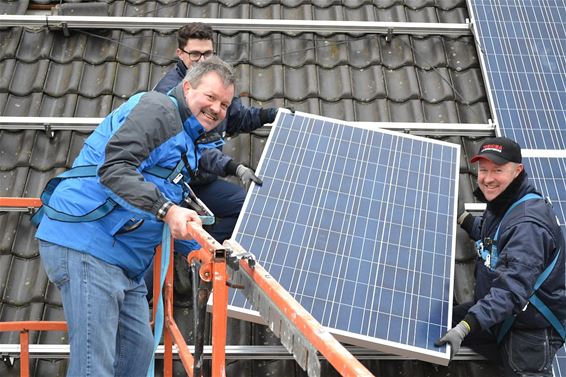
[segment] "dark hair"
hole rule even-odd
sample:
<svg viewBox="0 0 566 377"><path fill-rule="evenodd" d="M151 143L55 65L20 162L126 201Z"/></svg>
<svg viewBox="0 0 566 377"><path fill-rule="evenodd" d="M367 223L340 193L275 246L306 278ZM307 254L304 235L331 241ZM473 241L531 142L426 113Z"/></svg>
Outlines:
<svg viewBox="0 0 566 377"><path fill-rule="evenodd" d="M189 39L210 40L214 43L213 36L213 30L209 25L201 23L190 23L180 28L177 33L177 37L178 47L182 49L185 47Z"/></svg>

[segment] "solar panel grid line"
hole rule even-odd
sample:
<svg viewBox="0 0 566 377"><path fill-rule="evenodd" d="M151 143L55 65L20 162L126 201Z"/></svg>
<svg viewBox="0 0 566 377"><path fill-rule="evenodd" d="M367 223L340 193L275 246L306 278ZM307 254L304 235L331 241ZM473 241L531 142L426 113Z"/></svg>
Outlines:
<svg viewBox="0 0 566 377"><path fill-rule="evenodd" d="M448 182L444 198L438 192L430 212L422 211L421 216L445 216L441 222L420 225L414 208L423 208L418 193L424 189L444 184L439 165L446 156L439 155L429 144L441 144L443 149L450 150L450 175L458 179L456 159L460 159L458 146L430 140L423 144L420 138L374 129L371 125L347 126L326 118L285 115L296 122L302 122L299 127L273 128L256 171L264 180L264 186L246 199L244 210L250 205L255 210L247 215L249 221L238 220L236 230L258 232L247 249L255 253L260 263L308 310L325 325L353 326L356 330L354 344L368 342L375 347L375 336L384 330L384 335L396 339L395 348L400 349L399 341L415 344L426 344L427 361L446 363L447 349L440 350L430 344L448 327L452 296L443 290L453 290L452 279L443 277L448 269L453 275L453 266L447 266L453 258L455 241L448 230L438 228L439 224L447 228L449 220L441 203L452 200L454 213L449 216L455 220L454 182ZM443 259L430 252L431 257L423 258L418 246L396 239L407 234L424 243L436 229L445 245L451 240L451 257ZM262 322L250 309L230 307L229 312L233 317ZM393 258L382 252L386 247L405 251ZM408 161L395 172L387 166L394 158L401 164ZM422 264L431 271L416 275L411 269ZM375 289L375 281L389 284L387 293ZM422 358L423 348L403 346L401 352L420 352ZM428 159L413 156L415 150L427 150ZM390 181L391 187L383 189L372 180ZM230 303L246 306L236 294ZM422 167L428 167L437 178L427 177ZM409 180L421 180L415 188L408 189ZM266 199L275 194L275 203L268 207ZM386 240L373 240L378 229ZM292 161L279 161L283 154L294 157ZM275 183L273 173L281 174L285 177ZM277 249L277 254L264 254L265 249ZM352 327L345 334L352 344ZM411 322L412 316L417 316L421 322ZM304 232L308 221L313 229ZM324 130L318 138L310 136ZM393 206L389 209L387 201L393 201ZM430 334L430 326L434 326L434 335ZM386 215L381 224L377 220Z"/></svg>

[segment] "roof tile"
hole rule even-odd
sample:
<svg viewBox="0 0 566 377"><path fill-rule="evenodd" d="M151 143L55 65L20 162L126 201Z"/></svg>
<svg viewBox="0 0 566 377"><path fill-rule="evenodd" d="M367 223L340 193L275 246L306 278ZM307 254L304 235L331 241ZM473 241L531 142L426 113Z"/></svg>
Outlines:
<svg viewBox="0 0 566 377"><path fill-rule="evenodd" d="M2 113L3 116L38 116L42 100L42 93L36 92L37 93L32 93L26 96L9 95L6 101L5 100L4 110Z"/></svg>
<svg viewBox="0 0 566 377"><path fill-rule="evenodd" d="M379 43L381 52L382 62L387 68L395 69L400 67L414 64L413 53L411 49L410 41L408 35L394 35L389 41L384 37L379 37Z"/></svg>
<svg viewBox="0 0 566 377"><path fill-rule="evenodd" d="M46 28L39 29L24 29L19 45L16 57L21 61L29 63L42 59L48 59L50 54L54 33L52 33Z"/></svg>
<svg viewBox="0 0 566 377"><path fill-rule="evenodd" d="M418 37L411 37L411 43L413 48L415 65L422 69L430 69L433 67L446 67L447 63L442 36L431 36L422 38Z"/></svg>
<svg viewBox="0 0 566 377"><path fill-rule="evenodd" d="M274 33L261 37L252 35L250 42L250 51L251 59L250 63L255 66L262 67L267 67L273 64L282 64L282 50L283 36L278 33Z"/></svg>
<svg viewBox="0 0 566 377"><path fill-rule="evenodd" d="M405 7L401 4L395 4L388 8L381 9L377 13L377 21L388 22L408 22L405 11Z"/></svg>
<svg viewBox="0 0 566 377"><path fill-rule="evenodd" d="M355 114L354 110L353 101L348 99L337 102L332 102L321 100L320 101L321 114L327 117L349 121L355 120Z"/></svg>
<svg viewBox="0 0 566 377"><path fill-rule="evenodd" d="M56 116L72 117L74 116L78 95L76 94L68 94L61 97L52 97L44 94L39 114L39 116L46 117L58 117Z"/></svg>
<svg viewBox="0 0 566 377"><path fill-rule="evenodd" d="M315 41L316 37L310 33L304 33L297 37L293 38L289 37L284 37L283 48L283 63L288 66L295 67L300 67L307 64L316 64L317 51L315 47L316 43Z"/></svg>
<svg viewBox="0 0 566 377"><path fill-rule="evenodd" d="M18 96L26 96L33 92L41 92L45 83L49 65L49 60L40 60L33 63L28 63L20 62L15 69L10 83L9 92Z"/></svg>
<svg viewBox="0 0 566 377"><path fill-rule="evenodd" d="M317 69L315 65L310 64L297 69L290 67L286 67L284 72L285 80L284 84L285 90L285 97L293 101L301 101L307 98L317 98L319 90L317 76Z"/></svg>
<svg viewBox="0 0 566 377"><path fill-rule="evenodd" d="M43 302L44 290L47 282L47 278L40 262L38 253L35 258L28 259L15 256L12 260L11 270L7 280L6 288L4 292L3 301L4 305L23 306L30 303L30 301ZM17 251L13 254L17 255ZM15 278L16 276L21 278Z"/></svg>
<svg viewBox="0 0 566 377"><path fill-rule="evenodd" d="M0 174L1 182L0 187L1 197L23 197L25 192L24 187L28 175L29 167L14 167L9 170L0 170Z"/></svg>
<svg viewBox="0 0 566 377"><path fill-rule="evenodd" d="M348 64L357 68L364 68L376 64L380 64L381 62L379 43L379 36L369 34L362 37L349 39L347 42L348 54Z"/></svg>
<svg viewBox="0 0 566 377"><path fill-rule="evenodd" d="M490 117L490 110L487 102L479 102L472 105L457 103L459 118L461 123L487 124Z"/></svg>
<svg viewBox="0 0 566 377"><path fill-rule="evenodd" d="M437 10L438 16L438 22L445 23L465 23L467 18L469 17L468 13L466 8L456 8L449 10Z"/></svg>
<svg viewBox="0 0 566 377"><path fill-rule="evenodd" d="M351 68L351 79L352 85L355 90L352 89L352 96L359 101L367 102L377 98L386 98L387 95L382 67L378 65L374 65L364 69L359 69Z"/></svg>
<svg viewBox="0 0 566 377"><path fill-rule="evenodd" d="M254 98L265 101L275 97L284 97L284 91L283 84L284 80L283 67L280 65L272 65L267 68L252 68L250 71L250 89ZM265 84L269 82L269 86Z"/></svg>
<svg viewBox="0 0 566 377"><path fill-rule="evenodd" d="M416 73L414 67L404 67L395 70L391 69L384 69L387 93L390 100L397 102L404 102L410 99L415 99L419 98L419 86Z"/></svg>
<svg viewBox="0 0 566 377"><path fill-rule="evenodd" d="M446 101L442 102L436 103L431 103L423 102L423 108L425 116L425 122L438 123L459 123L458 115L456 105L456 103L451 101Z"/></svg>
<svg viewBox="0 0 566 377"><path fill-rule="evenodd" d="M357 121L374 122L387 122L391 121L390 117L388 103L390 102L385 99L378 98L368 102L362 102L354 101L354 107Z"/></svg>
<svg viewBox="0 0 566 377"><path fill-rule="evenodd" d="M430 103L437 103L449 100L454 100L454 95L449 74L446 68L439 67L433 70L428 70L416 69L417 74L421 90L421 95L424 100Z"/></svg>
<svg viewBox="0 0 566 377"><path fill-rule="evenodd" d="M153 39L150 60L154 63L158 65L165 66L170 66L176 62L176 52L177 44L176 37L175 33L170 33L166 34L158 32L154 32L152 37ZM150 52L147 49L146 52Z"/></svg>
<svg viewBox="0 0 566 377"><path fill-rule="evenodd" d="M445 39L445 44L449 67L458 71L467 69L471 67L478 67L479 65L473 39L474 38L465 36L454 39L448 38Z"/></svg>
<svg viewBox="0 0 566 377"><path fill-rule="evenodd" d="M29 213L22 213L19 220L18 229L12 248L12 254L18 257L39 262L39 255L38 242L34 239L36 228L31 222L31 217ZM34 290L33 296L43 298L44 289L47 283L47 277L45 274L44 270L41 266L37 266L38 273L32 275L26 274L27 279L34 282L38 282L41 292L37 293L38 285L32 286ZM21 303L27 302L29 300L22 300ZM27 280L24 285L30 285Z"/></svg>
<svg viewBox="0 0 566 377"><path fill-rule="evenodd" d="M0 87L3 88L8 88L12 77L16 68L16 60L14 59L5 59L0 66Z"/></svg>
<svg viewBox="0 0 566 377"><path fill-rule="evenodd" d="M122 33L117 53L116 59L123 64L128 65L134 65L143 62L149 61L149 53L152 47L153 38L152 38L155 33L150 30L144 30L135 34L131 34L126 32Z"/></svg>
<svg viewBox="0 0 566 377"><path fill-rule="evenodd" d="M348 65L348 60L347 37L341 33L337 35L333 35L329 37L323 37L321 36L315 37L315 51L318 64L325 68L331 68L340 65Z"/></svg>
<svg viewBox="0 0 566 377"><path fill-rule="evenodd" d="M13 28L5 29L0 29L0 50L2 53L0 57L0 61L13 58L16 56L17 50L23 30L23 28L17 27Z"/></svg>
<svg viewBox="0 0 566 377"><path fill-rule="evenodd" d="M28 167L33 144L34 135L34 131L14 131L2 130L0 133L0 171L13 169L15 167ZM1 196L7 196L5 195L0 195Z"/></svg>
<svg viewBox="0 0 566 377"><path fill-rule="evenodd" d="M28 173L28 177L23 195L23 197L30 197L35 198L40 197L41 194L48 181L52 178L66 170L66 167L58 167L45 172L33 169L30 169Z"/></svg>
<svg viewBox="0 0 566 377"><path fill-rule="evenodd" d="M391 121L398 122L425 122L424 117L422 103L420 100L409 100L400 103L394 102L389 102L389 107L390 111Z"/></svg>
<svg viewBox="0 0 566 377"><path fill-rule="evenodd" d="M222 35L218 35L216 46L217 54L223 59L232 64L241 64L246 62L250 62L250 53L248 50L248 46L250 46L250 34L246 33L247 34L239 34L231 36Z"/></svg>
<svg viewBox="0 0 566 377"><path fill-rule="evenodd" d="M29 0L20 0L18 1L4 1L0 2L0 14L15 15L23 15L27 9L29 4Z"/></svg>
<svg viewBox="0 0 566 377"><path fill-rule="evenodd" d="M100 34L101 38L94 36L87 39L83 57L84 61L93 64L99 64L110 61L115 61L118 48L118 44L114 41L120 40L121 30L113 30L108 32L104 32Z"/></svg>
<svg viewBox="0 0 566 377"><path fill-rule="evenodd" d="M133 94L149 90L149 83L150 63L140 63L135 65L130 66L119 64L116 71L114 90L114 94L125 99L129 98Z"/></svg>
<svg viewBox="0 0 566 377"><path fill-rule="evenodd" d="M49 59L60 64L65 64L75 60L81 60L87 41L87 36L79 31L71 31L71 33L77 34L72 37L67 37L61 32L54 32L54 39L53 46L50 52Z"/></svg>
<svg viewBox="0 0 566 377"><path fill-rule="evenodd" d="M113 93L113 88L116 77L117 64L113 62L109 62L104 64L94 65L85 63L83 66L82 75L80 82L80 86L79 93L84 96L91 98L95 98L101 95Z"/></svg>
<svg viewBox="0 0 566 377"><path fill-rule="evenodd" d="M325 100L330 101L338 101L345 98L352 98L352 89L351 84L350 71L347 65L343 65L330 69L318 68L318 80L319 90L321 94L320 97ZM338 119L344 119L343 117Z"/></svg>
<svg viewBox="0 0 566 377"><path fill-rule="evenodd" d="M44 308L44 302L36 302L28 303L24 306L15 306L4 301L0 315L0 322L19 321L29 320L33 321L37 321L42 319ZM18 332L0 332L0 344L20 344L19 336L20 336ZM37 332L30 332L30 344L35 343L37 336ZM7 374L0 373L0 375L7 376L13 375L14 369L9 367ZM6 364L1 362L0 365L4 366ZM23 276L21 275L13 274L17 276ZM14 261L12 267L14 269Z"/></svg>
<svg viewBox="0 0 566 377"><path fill-rule="evenodd" d="M37 131L30 162L30 166L37 170L44 171L52 169L54 167L66 167L68 155L72 131L56 131L53 138L49 138L45 132Z"/></svg>
<svg viewBox="0 0 566 377"><path fill-rule="evenodd" d="M44 92L51 96L60 97L68 93L78 93L84 63L80 61L75 61L68 64L60 64L53 62L49 65L49 71L47 76L45 79Z"/></svg>
<svg viewBox="0 0 566 377"><path fill-rule="evenodd" d="M482 75L479 68L472 68L462 71L450 71L450 75L454 84L454 88L457 96L458 101L468 104L472 104L481 101L486 101L487 97L485 88L483 84Z"/></svg>
<svg viewBox="0 0 566 377"><path fill-rule="evenodd" d="M79 96L77 102L75 114L79 114L84 117L103 117L110 113L116 107L113 102L114 102L114 96L110 95L102 95L95 98L90 98Z"/></svg>

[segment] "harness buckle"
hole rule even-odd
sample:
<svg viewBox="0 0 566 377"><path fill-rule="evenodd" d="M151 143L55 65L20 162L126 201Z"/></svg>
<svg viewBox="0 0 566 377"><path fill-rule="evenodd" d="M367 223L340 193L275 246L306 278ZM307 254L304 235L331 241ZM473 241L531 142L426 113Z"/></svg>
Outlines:
<svg viewBox="0 0 566 377"><path fill-rule="evenodd" d="M181 173L179 173L173 180L172 182L175 184L178 184L181 180L183 178L183 174Z"/></svg>

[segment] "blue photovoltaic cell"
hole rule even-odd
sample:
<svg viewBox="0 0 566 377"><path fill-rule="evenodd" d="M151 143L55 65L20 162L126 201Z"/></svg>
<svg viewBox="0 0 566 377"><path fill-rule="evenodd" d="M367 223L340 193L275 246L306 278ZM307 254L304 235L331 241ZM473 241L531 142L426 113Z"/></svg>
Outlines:
<svg viewBox="0 0 566 377"><path fill-rule="evenodd" d="M488 83L491 88L496 119L503 136L509 137L517 141L523 148L536 149L566 149L566 3L562 0L470 0L472 17L486 65Z"/></svg>
<svg viewBox="0 0 566 377"><path fill-rule="evenodd" d="M375 348L444 364L449 360L446 347L437 348L432 344L449 328L451 317L453 262L455 239L455 218L460 149L458 145L382 130L357 127L297 112L296 114L280 113L266 145L257 172L264 182L261 187L254 186L249 193L234 234L234 239L256 256L259 263L308 311L319 321L346 342ZM242 293L231 297L231 304L238 308L249 308Z"/></svg>
<svg viewBox="0 0 566 377"><path fill-rule="evenodd" d="M551 200L553 207L563 231L566 235L566 158L534 157L527 157L522 159L526 170L530 178L534 185L543 195ZM559 377L566 377L566 352L564 346L557 354L554 363L554 376Z"/></svg>

